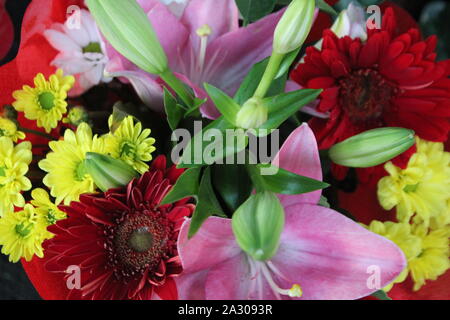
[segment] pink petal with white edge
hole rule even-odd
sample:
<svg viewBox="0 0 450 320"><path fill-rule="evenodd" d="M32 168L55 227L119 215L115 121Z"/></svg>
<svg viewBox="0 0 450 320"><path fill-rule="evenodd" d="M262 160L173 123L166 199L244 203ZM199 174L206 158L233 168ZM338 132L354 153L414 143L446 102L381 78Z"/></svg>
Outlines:
<svg viewBox="0 0 450 320"><path fill-rule="evenodd" d="M210 217L204 223L198 232L190 239L188 239L188 233L190 225L190 220L186 220L181 228L178 240L178 249L184 272L187 273L194 273L202 270L206 270L217 264L239 255L241 250L236 242L231 226L231 220L217 217Z"/></svg>
<svg viewBox="0 0 450 320"><path fill-rule="evenodd" d="M136 92L143 102L143 103L149 107L153 110L160 112L164 109L163 100L163 90L160 84L149 74L143 71L139 70L140 71L119 71L108 74L113 77L123 77L127 79L133 86Z"/></svg>
<svg viewBox="0 0 450 320"><path fill-rule="evenodd" d="M205 81L214 85L229 94L234 94L253 65L271 55L274 31L279 20L284 10L279 12L272 14L254 23L224 35L210 43L207 51L206 64L211 70L206 72Z"/></svg>
<svg viewBox="0 0 450 320"><path fill-rule="evenodd" d="M304 176L322 181L322 172L320 159L317 142L314 134L307 124L303 124L290 135L283 145L272 163L276 166L299 175ZM297 203L305 203L316 204L320 201L321 190L299 195L279 195L279 198L284 207Z"/></svg>
<svg viewBox="0 0 450 320"><path fill-rule="evenodd" d="M194 53L199 54L200 39L196 32L198 29L206 24L211 28L212 32L208 39L209 43L210 42L224 34L238 29L239 12L234 0L191 0L184 11L181 21L190 31L190 36L194 49Z"/></svg>
<svg viewBox="0 0 450 320"><path fill-rule="evenodd" d="M406 266L406 262L403 252L393 243L385 238L371 232L335 211L323 207L306 204L304 205L293 205L285 208L286 218L285 228L282 234L280 247L272 262L291 282L283 282L279 284L290 286L295 283L301 285L303 292L302 299L328 299L332 300L345 299L357 299L367 296L390 283L397 277ZM374 270L380 273L379 289L369 286L374 275Z"/></svg>

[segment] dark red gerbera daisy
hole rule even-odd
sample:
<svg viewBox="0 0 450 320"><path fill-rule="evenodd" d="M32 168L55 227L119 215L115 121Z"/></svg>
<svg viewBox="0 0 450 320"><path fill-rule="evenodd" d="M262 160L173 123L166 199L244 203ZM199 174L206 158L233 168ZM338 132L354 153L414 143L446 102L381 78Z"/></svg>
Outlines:
<svg viewBox="0 0 450 320"><path fill-rule="evenodd" d="M71 290L68 299L93 299L98 300L115 299L140 299L147 300L158 297L162 299L177 299L177 290L174 278L183 272L177 249L177 241L179 230L185 218L191 215L194 209L192 204L187 203L187 199L174 204L159 206L159 204L183 171L173 167L166 169L166 157L155 158L149 171L122 189L112 189L105 193L81 196L79 202L72 202L70 206L60 208L68 214L68 218L49 228L56 236L44 244L45 250L46 269L51 272L65 273L70 266L79 266L81 273L81 290Z"/></svg>
<svg viewBox="0 0 450 320"><path fill-rule="evenodd" d="M363 131L378 127L393 126L411 128L423 139L439 142L446 141L450 128L450 60L437 62L435 51L437 40L434 36L423 40L418 29L411 29L404 34L397 35L396 20L392 8L386 8L381 29L368 30L368 38L366 42L348 37L339 38L329 30L324 31L322 50L312 47L307 48L305 59L291 74L291 78L306 88L324 88L316 110L329 116L325 119L317 118L312 119L310 124L316 135L320 149L327 149L336 143Z"/></svg>

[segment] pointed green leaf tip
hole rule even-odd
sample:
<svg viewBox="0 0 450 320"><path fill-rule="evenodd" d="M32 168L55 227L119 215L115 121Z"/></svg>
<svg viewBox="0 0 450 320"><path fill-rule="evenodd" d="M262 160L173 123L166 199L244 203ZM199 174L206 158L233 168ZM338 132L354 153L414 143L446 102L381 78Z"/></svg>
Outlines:
<svg viewBox="0 0 450 320"><path fill-rule="evenodd" d="M114 188L125 187L132 179L139 177L139 173L133 169L130 165L121 160L115 159L109 156L96 153L88 152L86 155L86 159L84 162L84 169L92 178L97 187L104 192L110 189Z"/></svg>
<svg viewBox="0 0 450 320"><path fill-rule="evenodd" d="M116 50L143 70L153 74L160 74L168 69L168 61L166 55L146 14L135 0L86 0L87 5L96 22L103 34Z"/></svg>
<svg viewBox="0 0 450 320"><path fill-rule="evenodd" d="M283 230L285 221L284 210L279 200L275 194L270 192L264 192L253 195L237 209L232 218L232 226L237 242L241 248L254 259L260 261L264 261L273 257L278 250L281 234Z"/></svg>

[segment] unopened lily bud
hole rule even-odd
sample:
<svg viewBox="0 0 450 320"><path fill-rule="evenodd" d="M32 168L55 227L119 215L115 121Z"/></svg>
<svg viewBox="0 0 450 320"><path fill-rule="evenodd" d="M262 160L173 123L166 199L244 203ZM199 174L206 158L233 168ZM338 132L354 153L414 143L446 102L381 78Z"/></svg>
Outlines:
<svg viewBox="0 0 450 320"><path fill-rule="evenodd" d="M268 118L268 109L261 99L257 97L253 97L246 102L239 111L236 116L236 125L241 128L246 129L256 129L266 122Z"/></svg>
<svg viewBox="0 0 450 320"><path fill-rule="evenodd" d="M408 129L391 127L380 128L367 131L352 137L344 141L333 146L329 151L329 156L332 161L337 164L348 167L365 168L382 164L396 157L404 152L414 145L415 141L414 136L414 131Z"/></svg>
<svg viewBox="0 0 450 320"><path fill-rule="evenodd" d="M286 10L276 28L274 38L273 48L275 53L282 54L286 54L295 50L302 46L311 30L314 21L315 11L315 0L293 0Z"/></svg>
<svg viewBox="0 0 450 320"><path fill-rule="evenodd" d="M283 230L285 221L284 210L277 196L270 192L257 193L253 195L239 207L232 217L232 227L237 242L241 248L255 260L264 261L273 257L277 252L279 245L281 233Z"/></svg>
<svg viewBox="0 0 450 320"><path fill-rule="evenodd" d="M153 74L160 74L168 70L168 62L167 57L147 16L139 5L135 0L86 0L87 5L94 18L103 34L116 50L143 70Z"/></svg>
<svg viewBox="0 0 450 320"><path fill-rule="evenodd" d="M99 189L103 191L106 191L113 188L125 187L130 181L139 176L138 172L133 169L130 165L121 160L115 159L109 156L90 152L86 154L86 159L84 164L86 172L90 175Z"/></svg>

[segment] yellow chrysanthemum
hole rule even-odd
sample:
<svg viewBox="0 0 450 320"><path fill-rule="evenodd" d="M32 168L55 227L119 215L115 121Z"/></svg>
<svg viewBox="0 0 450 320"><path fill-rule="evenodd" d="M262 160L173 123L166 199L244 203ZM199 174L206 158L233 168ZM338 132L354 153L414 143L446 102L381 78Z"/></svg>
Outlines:
<svg viewBox="0 0 450 320"><path fill-rule="evenodd" d="M22 212L8 212L4 217L0 218L0 245L2 245L2 253L8 255L11 262L18 262L21 258L25 258L28 262L32 259L34 255L43 258L43 251L42 244L44 240L52 238L52 234L47 231L46 226L43 219L40 218L31 204L27 204Z"/></svg>
<svg viewBox="0 0 450 320"><path fill-rule="evenodd" d="M12 121L6 118L0 117L0 137L2 136L10 138L13 142L17 142L18 140L22 140L26 137L24 133L18 130L17 125Z"/></svg>
<svg viewBox="0 0 450 320"><path fill-rule="evenodd" d="M87 121L88 119L88 115L86 111L85 111L83 107L78 107L78 106L70 109L66 117L62 119L63 123L70 124L76 126L80 125L82 123Z"/></svg>
<svg viewBox="0 0 450 320"><path fill-rule="evenodd" d="M426 280L435 280L446 272L450 267L450 261L449 263L450 253L449 247L450 225L436 230L428 230L423 224L413 226L413 234L421 239L422 249L419 255L412 259L408 265L414 284L413 290L417 291L424 285Z"/></svg>
<svg viewBox="0 0 450 320"><path fill-rule="evenodd" d="M388 292L395 283L399 283L404 281L409 273L410 273L414 282L414 291L419 290L422 285L424 285L426 280L435 280L449 269L449 240L450 230L448 226L442 228L437 230L428 230L424 224L416 225L411 225L407 223L401 223L372 221L368 228L373 232L385 237L397 244L404 253L408 263L407 267L392 284L383 289Z"/></svg>
<svg viewBox="0 0 450 320"><path fill-rule="evenodd" d="M22 90L13 91L13 96L16 101L12 104L16 110L24 113L26 118L32 120L37 120L38 127L44 128L48 134L54 128L56 128L58 123L67 111L67 104L66 100L68 91L72 88L75 80L73 76L63 76L63 71L59 68L56 73L50 76L48 82L45 78L44 75L40 73L35 77L34 82L35 87L33 88L27 85L23 86Z"/></svg>
<svg viewBox="0 0 450 320"><path fill-rule="evenodd" d="M399 221L408 222L413 215L415 215L415 222L419 223L423 221L428 226L431 218L437 217L443 213L447 207L447 203L450 198L450 153L444 151L443 144L439 143L427 142L417 138L417 152L410 158L406 170L395 166L392 162L388 162L385 167L389 175L381 179L378 184L378 198L383 208L387 210L392 210L395 206L397 210L397 218Z"/></svg>
<svg viewBox="0 0 450 320"><path fill-rule="evenodd" d="M46 186L50 188L52 196L56 198L57 204L63 201L66 205L73 201L77 201L82 193L91 193L95 191L95 186L92 177L86 173L84 166L84 162L87 152L91 152L104 153L104 145L102 140L92 134L92 130L86 123L82 123L77 129L76 133L69 129L65 131L64 139L60 141L52 141L49 145L52 151L46 155L46 159L39 161L39 167L43 170L48 172L43 181Z"/></svg>
<svg viewBox="0 0 450 320"><path fill-rule="evenodd" d="M32 199L31 204L34 206L37 213L44 218L47 226L53 225L58 221L66 218L66 214L58 209L57 205L51 201L48 193L44 189L39 188L32 190Z"/></svg>
<svg viewBox="0 0 450 320"><path fill-rule="evenodd" d="M26 204L21 192L24 191L30 190L32 186L30 180L24 176L28 171L28 167L32 160L31 143L29 142L23 142L15 146L10 138L4 137L0 137L0 216L7 212L14 210L14 206L18 207L22 207Z"/></svg>
<svg viewBox="0 0 450 320"><path fill-rule="evenodd" d="M152 154L155 150L154 144L156 139L150 137L151 131L150 129L146 129L142 130L142 124L139 122L135 124L132 116L127 116L120 124L116 130L104 136L106 147L108 152L113 157L124 161L135 168L140 173L145 173L149 167L146 163L152 159ZM113 122L113 115L109 119L109 126L112 131Z"/></svg>

